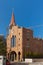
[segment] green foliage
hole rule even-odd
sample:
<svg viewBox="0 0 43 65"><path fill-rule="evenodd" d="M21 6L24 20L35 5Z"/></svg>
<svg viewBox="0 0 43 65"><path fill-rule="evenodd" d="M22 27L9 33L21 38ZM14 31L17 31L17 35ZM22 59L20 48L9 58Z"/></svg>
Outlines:
<svg viewBox="0 0 43 65"><path fill-rule="evenodd" d="M25 53L25 58L43 58L43 54L39 54L39 53L29 51L28 53Z"/></svg>
<svg viewBox="0 0 43 65"><path fill-rule="evenodd" d="M0 55L6 55L6 43L4 38L2 38L4 39L0 38Z"/></svg>

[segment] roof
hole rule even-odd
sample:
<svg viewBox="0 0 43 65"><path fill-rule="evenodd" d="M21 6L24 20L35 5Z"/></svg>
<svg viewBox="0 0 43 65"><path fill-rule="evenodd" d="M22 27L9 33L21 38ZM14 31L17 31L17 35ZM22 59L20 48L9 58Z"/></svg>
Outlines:
<svg viewBox="0 0 43 65"><path fill-rule="evenodd" d="M10 25L10 27L14 25L16 25L15 20L14 13L12 11L12 15L11 19L9 27Z"/></svg>

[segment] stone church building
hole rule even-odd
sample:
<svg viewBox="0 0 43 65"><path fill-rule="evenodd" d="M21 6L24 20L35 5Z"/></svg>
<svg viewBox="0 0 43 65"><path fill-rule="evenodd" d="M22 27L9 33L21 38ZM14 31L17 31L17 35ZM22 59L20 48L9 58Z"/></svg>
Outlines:
<svg viewBox="0 0 43 65"><path fill-rule="evenodd" d="M42 39L39 39L33 38L33 31L29 29L22 27L17 26L15 20L14 13L12 13L11 22L10 20L9 29L9 34L7 36L7 40L6 38L7 42L7 58L11 60L9 61L16 61L14 62L19 61L23 61L21 60L25 57L25 53L27 53L31 50L32 52L36 52L40 53L38 52L42 53L41 49L42 51L43 47L42 48L43 43L42 45L43 41Z"/></svg>

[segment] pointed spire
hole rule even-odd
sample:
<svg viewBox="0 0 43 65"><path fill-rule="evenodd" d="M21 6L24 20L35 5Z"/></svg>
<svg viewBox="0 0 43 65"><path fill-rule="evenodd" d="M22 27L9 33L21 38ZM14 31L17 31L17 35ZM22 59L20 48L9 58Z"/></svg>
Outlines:
<svg viewBox="0 0 43 65"><path fill-rule="evenodd" d="M9 26L12 27L14 25L15 26L16 25L14 15L14 13L12 11L12 16L11 21Z"/></svg>

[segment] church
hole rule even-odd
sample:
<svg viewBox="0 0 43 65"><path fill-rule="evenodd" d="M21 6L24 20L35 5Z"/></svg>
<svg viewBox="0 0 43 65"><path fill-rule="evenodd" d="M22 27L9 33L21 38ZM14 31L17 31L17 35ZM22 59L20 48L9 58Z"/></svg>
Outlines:
<svg viewBox="0 0 43 65"><path fill-rule="evenodd" d="M7 45L7 58L11 61L15 62L22 61L23 58L25 58L25 54L29 52L29 51L37 53L37 52L40 53L38 52L43 53L42 51L43 49L43 40L41 39L37 39L33 37L33 31L29 29L22 27L17 26L15 20L14 13L12 13L11 22L10 20L9 29L9 34L8 34L6 39Z"/></svg>

